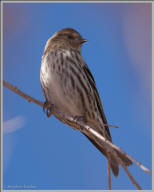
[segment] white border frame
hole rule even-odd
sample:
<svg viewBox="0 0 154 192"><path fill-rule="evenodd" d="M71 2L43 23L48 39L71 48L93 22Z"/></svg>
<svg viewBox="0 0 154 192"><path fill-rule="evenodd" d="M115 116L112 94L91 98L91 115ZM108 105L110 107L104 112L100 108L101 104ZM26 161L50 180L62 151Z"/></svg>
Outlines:
<svg viewBox="0 0 154 192"><path fill-rule="evenodd" d="M132 1L134 0L126 1L100 1L102 0L98 1L10 1L6 1L2 0L0 5L1 13L1 191L10 192L15 192L13 191L22 192L28 192L33 190L3 190L3 127L2 129L3 125L3 4L6 3L152 3L152 21L154 21L154 2L152 1L145 1L147 0L139 1ZM154 71L154 66L153 68L154 63L153 54L152 57L152 86L154 82L154 75L153 77ZM72 191L76 192L78 191L82 192L89 191L93 192L96 191L103 191L101 190L69 190L71 192ZM152 54L153 52L154 42L154 38L152 37ZM154 103L153 101L152 104L152 116L153 117ZM55 191L58 192L64 192L69 191L67 190L57 190ZM38 191L54 191L56 190L35 190ZM154 89L152 89L152 101L153 99L154 93ZM154 25L152 25L152 36L153 36L154 31L153 27ZM152 118L152 128L154 127L153 118ZM154 143L154 142L152 139L152 147ZM149 191L153 191L153 187L152 185L152 190L147 190ZM121 190L124 191L131 191L129 190ZM153 154L152 156L152 163L153 161ZM153 170L154 169L152 165L152 172ZM152 176L152 181L153 181L153 177ZM109 191L107 190L102 190L105 191ZM153 137L153 133L152 131L152 135ZM114 191L118 191L120 190L116 190ZM133 190L136 191L138 190ZM33 191L35 191L34 189Z"/></svg>

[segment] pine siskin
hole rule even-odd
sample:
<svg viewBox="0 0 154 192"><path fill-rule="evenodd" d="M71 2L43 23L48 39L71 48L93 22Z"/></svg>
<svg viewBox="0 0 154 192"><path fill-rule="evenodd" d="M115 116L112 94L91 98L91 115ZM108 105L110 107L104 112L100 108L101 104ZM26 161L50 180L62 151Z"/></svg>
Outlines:
<svg viewBox="0 0 154 192"><path fill-rule="evenodd" d="M43 92L46 100L45 105L53 104L55 108L56 108L63 113L76 117L82 117L86 119L86 123L107 139L112 142L110 133L109 128L104 126L107 122L96 86L94 79L88 67L84 61L81 55L81 45L86 41L78 32L71 28L67 28L61 30L57 32L47 41L42 59L40 74L40 79ZM115 158L111 154L111 168L115 176L118 176L119 170L119 165ZM86 136L106 157L106 152L104 148L98 145L95 140L86 135ZM133 164L130 160L123 156L119 155L125 164L127 166Z"/></svg>

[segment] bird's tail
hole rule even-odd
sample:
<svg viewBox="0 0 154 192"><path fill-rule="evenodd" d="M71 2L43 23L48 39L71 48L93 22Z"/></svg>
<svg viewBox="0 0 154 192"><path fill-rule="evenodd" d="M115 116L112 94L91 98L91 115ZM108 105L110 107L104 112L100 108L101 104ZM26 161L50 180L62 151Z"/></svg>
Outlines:
<svg viewBox="0 0 154 192"><path fill-rule="evenodd" d="M111 155L111 168L113 173L115 177L117 177L119 173L119 164L113 155ZM126 166L128 166L132 164L132 161L125 156L120 153L121 152L116 151L119 157L123 162L125 165ZM95 140L91 139L90 137L84 134L92 143L103 155L107 156L105 150L96 143Z"/></svg>

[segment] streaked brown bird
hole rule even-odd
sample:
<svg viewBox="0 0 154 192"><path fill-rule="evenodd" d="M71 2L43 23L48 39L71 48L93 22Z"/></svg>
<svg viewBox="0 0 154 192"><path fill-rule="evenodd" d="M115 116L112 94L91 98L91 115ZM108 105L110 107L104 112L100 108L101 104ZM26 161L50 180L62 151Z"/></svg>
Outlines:
<svg viewBox="0 0 154 192"><path fill-rule="evenodd" d="M81 55L81 48L82 44L86 41L77 31L71 28L66 28L57 32L47 41L42 59L40 74L40 79L42 88L46 101L44 107L52 105L60 111L65 114L67 114L80 119L84 119L86 123L96 131L107 139L112 142L110 132L108 126L104 126L104 124L107 125L107 121L104 112L94 79L87 65L84 61ZM116 159L111 154L111 168L115 176L118 176L119 170L119 165ZM88 135L85 135L96 147L102 153L106 156L108 156L103 146L101 148L95 140ZM133 163L126 157L119 154L119 156L123 161L126 166L130 165Z"/></svg>

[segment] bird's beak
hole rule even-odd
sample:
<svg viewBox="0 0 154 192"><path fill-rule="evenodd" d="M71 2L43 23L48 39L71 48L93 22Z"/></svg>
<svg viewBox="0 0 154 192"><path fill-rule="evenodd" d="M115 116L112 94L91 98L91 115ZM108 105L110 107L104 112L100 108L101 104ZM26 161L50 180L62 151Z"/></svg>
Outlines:
<svg viewBox="0 0 154 192"><path fill-rule="evenodd" d="M87 40L82 38L78 38L80 39L76 39L76 43L80 45L80 47L83 43L87 42Z"/></svg>
<svg viewBox="0 0 154 192"><path fill-rule="evenodd" d="M86 39L81 39L83 40L80 42L84 43L88 41Z"/></svg>

